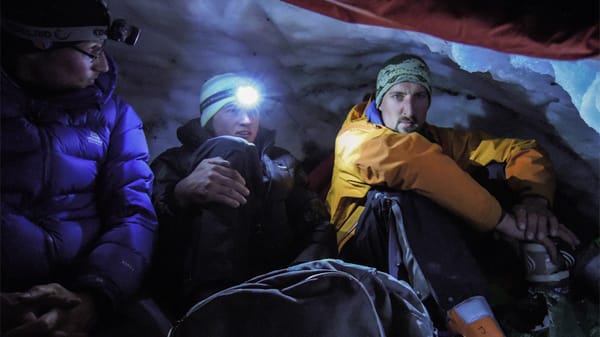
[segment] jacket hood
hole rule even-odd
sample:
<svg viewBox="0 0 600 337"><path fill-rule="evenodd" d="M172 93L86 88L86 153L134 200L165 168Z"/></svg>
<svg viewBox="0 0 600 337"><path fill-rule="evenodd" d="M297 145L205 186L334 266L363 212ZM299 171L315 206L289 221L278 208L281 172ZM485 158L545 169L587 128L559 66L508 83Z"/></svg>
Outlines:
<svg viewBox="0 0 600 337"><path fill-rule="evenodd" d="M177 129L177 136L180 142L185 146L189 146L195 148L203 144L206 140L215 136L205 128L201 126L200 118L196 118L191 120L190 120L185 124ZM254 143L261 152L268 147L274 145L276 133L276 131L264 128L259 128L256 139L255 139Z"/></svg>

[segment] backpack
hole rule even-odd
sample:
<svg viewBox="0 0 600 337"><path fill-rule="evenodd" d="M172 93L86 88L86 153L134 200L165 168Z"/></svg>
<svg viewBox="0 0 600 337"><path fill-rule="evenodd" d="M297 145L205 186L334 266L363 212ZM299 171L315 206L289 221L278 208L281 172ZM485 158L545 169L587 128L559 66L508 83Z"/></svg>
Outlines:
<svg viewBox="0 0 600 337"><path fill-rule="evenodd" d="M168 337L206 336L211 337L276 336L361 337L406 336L417 337L434 336L434 327L427 310L409 285L373 268L344 262L336 259L323 259L300 264L284 269L273 271L253 278L243 283L216 293L194 305L170 330Z"/></svg>

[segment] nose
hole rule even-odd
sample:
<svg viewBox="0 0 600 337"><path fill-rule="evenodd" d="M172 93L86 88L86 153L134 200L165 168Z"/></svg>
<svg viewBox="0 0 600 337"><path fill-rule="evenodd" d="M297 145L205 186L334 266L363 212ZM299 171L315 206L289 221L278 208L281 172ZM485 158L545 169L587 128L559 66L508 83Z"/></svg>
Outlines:
<svg viewBox="0 0 600 337"><path fill-rule="evenodd" d="M93 69L96 71L103 73L108 71L109 69L108 61L106 57L106 55L104 51L102 51L99 57L94 60L93 63Z"/></svg>
<svg viewBox="0 0 600 337"><path fill-rule="evenodd" d="M406 117L411 117L414 115L415 107L417 100L411 95L407 97L403 103L402 115Z"/></svg>
<svg viewBox="0 0 600 337"><path fill-rule="evenodd" d="M240 124L250 124L252 121L252 117L248 110L242 109L241 109L238 114L238 119Z"/></svg>

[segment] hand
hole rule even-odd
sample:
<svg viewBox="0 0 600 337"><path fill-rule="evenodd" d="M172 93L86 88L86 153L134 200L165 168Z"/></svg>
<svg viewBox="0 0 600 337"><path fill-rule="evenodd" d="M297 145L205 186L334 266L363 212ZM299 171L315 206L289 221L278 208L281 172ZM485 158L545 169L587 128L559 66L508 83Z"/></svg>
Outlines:
<svg viewBox="0 0 600 337"><path fill-rule="evenodd" d="M521 241L534 241L542 244L546 249L551 259L555 263L559 264L558 252L557 248L555 244L548 236L545 236L541 239L528 240L525 229L521 229L517 224L517 222L513 216L506 212L498 224L497 224L495 229L509 239L515 239Z"/></svg>
<svg viewBox="0 0 600 337"><path fill-rule="evenodd" d="M18 292L6 293L0 293L1 322L0 326L3 336L8 331L10 336L18 336L15 334L10 334L14 329L33 321L37 318L36 317L31 308L23 304L18 297L22 294Z"/></svg>
<svg viewBox="0 0 600 337"><path fill-rule="evenodd" d="M80 327L84 320L81 315L74 317L73 313L84 304L83 298L56 283L36 286L25 292L19 293L2 293L3 317L3 330L7 330L5 337L34 336L49 335L53 336L58 332L57 327L66 324L68 325L77 320ZM69 334L69 336L80 336L80 331L72 330L73 334ZM4 318L9 320L7 329L4 325ZM4 311L11 313L9 317L5 317ZM56 336L68 336L60 334Z"/></svg>
<svg viewBox="0 0 600 337"><path fill-rule="evenodd" d="M553 263L560 264L560 260L558 250L553 240L548 236L543 237L540 241L540 239L529 240L526 235L526 231L520 228L519 227L515 219L511 214L505 213L503 217L497 225L495 229L509 239L515 239L521 241L532 241L540 243L545 247Z"/></svg>
<svg viewBox="0 0 600 337"><path fill-rule="evenodd" d="M519 229L524 230L527 240L543 240L549 236L554 237L558 237L568 244L574 249L580 243L575 234L570 231L566 226L560 223L552 211L548 207L548 201L540 197L527 197L514 207L513 210Z"/></svg>
<svg viewBox="0 0 600 337"><path fill-rule="evenodd" d="M81 299L81 303L70 309L64 312L64 314L57 328L52 335L52 337L87 337L90 330L97 319L97 313L94 300L88 293L78 293L79 298Z"/></svg>
<svg viewBox="0 0 600 337"><path fill-rule="evenodd" d="M218 202L236 208L248 202L245 197L249 195L250 191L246 188L244 178L235 170L231 168L229 162L219 157L215 157L202 160L190 174L179 182L175 187L175 196L181 205L186 206L211 202Z"/></svg>

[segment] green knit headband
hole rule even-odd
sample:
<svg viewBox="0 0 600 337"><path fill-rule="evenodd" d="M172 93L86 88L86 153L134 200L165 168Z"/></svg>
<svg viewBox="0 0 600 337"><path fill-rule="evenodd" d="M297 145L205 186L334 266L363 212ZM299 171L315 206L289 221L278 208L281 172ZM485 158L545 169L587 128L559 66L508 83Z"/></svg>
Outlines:
<svg viewBox="0 0 600 337"><path fill-rule="evenodd" d="M427 91L431 98L430 74L428 66L418 57L410 55L400 55L389 60L384 67L380 70L377 78L376 99L376 105L377 109L381 105L382 99L386 92L394 85L403 82L410 82L422 85Z"/></svg>

